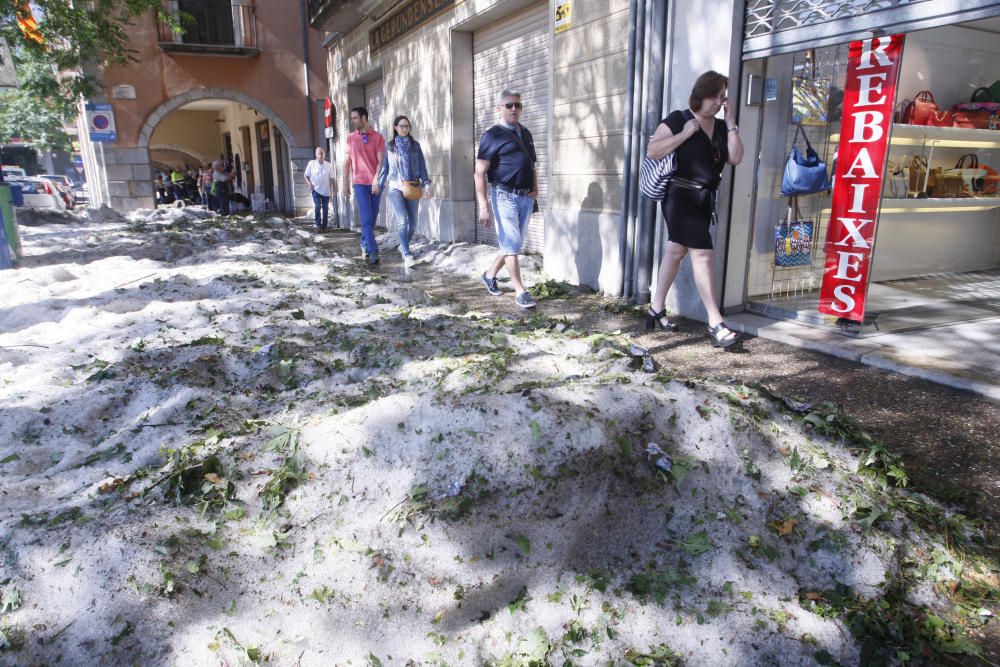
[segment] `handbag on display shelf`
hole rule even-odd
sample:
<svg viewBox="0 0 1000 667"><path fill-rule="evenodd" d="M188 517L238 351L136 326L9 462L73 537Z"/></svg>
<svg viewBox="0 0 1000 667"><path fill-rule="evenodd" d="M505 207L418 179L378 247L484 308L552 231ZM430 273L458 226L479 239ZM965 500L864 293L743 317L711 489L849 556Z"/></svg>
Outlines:
<svg viewBox="0 0 1000 667"><path fill-rule="evenodd" d="M792 81L792 108L791 119L793 123L808 126L822 126L828 124L828 115L831 90L831 79L816 77L815 52L811 49L806 52L806 67L810 73L805 76L793 76Z"/></svg>
<svg viewBox="0 0 1000 667"><path fill-rule="evenodd" d="M789 202L784 221L776 225L774 230L775 248L775 255L774 262L776 266L783 267L810 265L812 258L811 254L814 225L813 221L802 220L796 197L792 197Z"/></svg>
<svg viewBox="0 0 1000 667"><path fill-rule="evenodd" d="M956 127L970 129L989 129L991 116L990 112L984 109L972 111L955 111L953 118L953 126Z"/></svg>
<svg viewBox="0 0 1000 667"><path fill-rule="evenodd" d="M903 166L902 162L896 163L890 161L887 166L888 176L888 187L889 197L897 199L903 198L907 198L909 189L909 182L908 169ZM904 155L903 162L906 159Z"/></svg>
<svg viewBox="0 0 1000 667"><path fill-rule="evenodd" d="M985 86L978 88L973 92L971 100L974 102L987 102L1000 103L1000 80L994 81L994 83L987 87Z"/></svg>
<svg viewBox="0 0 1000 667"><path fill-rule="evenodd" d="M960 157L956 164L954 169L948 171L962 176L967 194L975 196L991 195L996 194L996 178L998 174L994 169L986 165L981 164L977 155L970 153Z"/></svg>
<svg viewBox="0 0 1000 667"><path fill-rule="evenodd" d="M931 112L927 123L928 126L941 127L952 127L954 123L954 117L953 112L949 110L941 111L936 110Z"/></svg>
<svg viewBox="0 0 1000 667"><path fill-rule="evenodd" d="M931 169L928 175L928 193L931 197L940 198L958 198L963 196L964 186L964 180L961 174L953 173L949 173L953 170L945 170L939 167L936 167Z"/></svg>
<svg viewBox="0 0 1000 667"><path fill-rule="evenodd" d="M825 165L811 145L802 126L798 124L792 143L792 147L785 164L780 193L785 196L812 194L829 189L830 185ZM806 144L806 151L804 156L800 153L796 143L801 134Z"/></svg>
<svg viewBox="0 0 1000 667"><path fill-rule="evenodd" d="M953 108L954 111L972 111L985 110L992 113L1000 108L1000 101L992 100L988 88L982 87L973 92L970 102L957 104ZM984 95L982 91L986 91Z"/></svg>
<svg viewBox="0 0 1000 667"><path fill-rule="evenodd" d="M807 126L822 126L828 124L828 117L830 90L831 83L829 79L810 79L802 77L794 77L792 83L792 122Z"/></svg>
<svg viewBox="0 0 1000 667"><path fill-rule="evenodd" d="M924 90L917 93L912 102L911 101L904 112L902 122L906 124L923 125L927 125L932 111L938 111L939 108L935 101L933 94L929 90Z"/></svg>
<svg viewBox="0 0 1000 667"><path fill-rule="evenodd" d="M927 161L925 156L918 155L913 158L908 171L909 179L909 192L915 197L927 192L929 185L928 178Z"/></svg>

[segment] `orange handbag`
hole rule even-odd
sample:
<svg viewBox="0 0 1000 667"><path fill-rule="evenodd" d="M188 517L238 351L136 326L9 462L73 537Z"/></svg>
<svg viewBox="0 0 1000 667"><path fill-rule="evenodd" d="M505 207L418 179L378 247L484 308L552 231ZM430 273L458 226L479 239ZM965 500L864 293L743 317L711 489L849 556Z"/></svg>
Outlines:
<svg viewBox="0 0 1000 667"><path fill-rule="evenodd" d="M990 166L980 163L977 155L972 153L961 156L956 164L956 169L969 168L976 169L980 169L986 172L982 177L977 178L972 181L972 186L973 194L977 196L992 196L997 194L997 181L1000 180L1000 174Z"/></svg>
<svg viewBox="0 0 1000 667"><path fill-rule="evenodd" d="M937 111L938 107L931 92L925 90L917 93L913 101L909 103L904 113L903 123L918 125L927 125L932 111Z"/></svg>
<svg viewBox="0 0 1000 667"><path fill-rule="evenodd" d="M989 129L990 125L990 118L991 114L985 110L978 110L976 111L956 111L953 116L953 127L972 129Z"/></svg>
<svg viewBox="0 0 1000 667"><path fill-rule="evenodd" d="M942 111L932 110L927 123L928 126L943 127L952 127L954 123L954 117L953 112L948 110Z"/></svg>

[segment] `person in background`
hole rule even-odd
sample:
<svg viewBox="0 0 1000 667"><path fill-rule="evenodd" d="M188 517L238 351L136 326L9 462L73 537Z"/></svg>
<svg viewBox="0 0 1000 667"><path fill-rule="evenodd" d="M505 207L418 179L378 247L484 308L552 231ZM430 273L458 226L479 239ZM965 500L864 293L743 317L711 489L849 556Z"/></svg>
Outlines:
<svg viewBox="0 0 1000 667"><path fill-rule="evenodd" d="M166 204L166 189L164 176L162 172L157 172L153 182L155 194L155 201L156 205L161 206Z"/></svg>
<svg viewBox="0 0 1000 667"><path fill-rule="evenodd" d="M234 173L230 170L226 170L225 163L221 160L217 160L213 162L213 191L218 203L218 212L221 216L230 214L229 200L232 190L232 181L234 177Z"/></svg>
<svg viewBox="0 0 1000 667"><path fill-rule="evenodd" d="M369 125L368 112L364 106L352 108L350 116L352 125L355 130L347 137L347 156L345 160L343 181L345 185L344 196L349 199L354 194L357 205L362 228L361 237L361 249L369 265L379 264L379 252L374 232L375 222L378 215L380 197L378 185L374 182L377 171L385 156L385 142L382 136Z"/></svg>
<svg viewBox="0 0 1000 667"><path fill-rule="evenodd" d="M713 291L712 278L713 248L710 225L715 215L716 193L725 166L740 164L744 151L735 120L735 110L727 98L728 77L709 70L698 77L689 98L689 109L672 111L658 126L649 142L646 155L653 159L661 159L672 153L676 153L676 168L661 206L668 232L668 239L655 284L647 317L647 329L675 331L678 326L666 317L664 303L684 255L690 254L695 284L708 317L708 334L714 347L727 347L737 342L738 336L725 325ZM724 119L715 118L721 110Z"/></svg>
<svg viewBox="0 0 1000 667"><path fill-rule="evenodd" d="M410 251L409 243L417 224L419 205L419 199L406 199L403 193L404 181L419 181L421 188L426 188L430 183L425 160L421 146L412 136L412 123L406 115L398 115L393 122L393 136L387 145L386 155L379 171L377 186L380 190L389 187L386 195L397 222L401 253L406 267L410 268L417 262Z"/></svg>
<svg viewBox="0 0 1000 667"><path fill-rule="evenodd" d="M497 257L480 278L491 295L500 295L496 274L505 267L515 288L515 303L522 308L534 308L538 304L522 284L519 260L528 221L534 209L538 186L535 164L537 160L531 133L519 121L523 108L520 93L506 89L499 94L497 108L499 123L488 129L480 139L474 174L476 195L479 211L479 222L484 226L489 227L491 209L498 240L499 250ZM490 186L490 198L487 204L487 181Z"/></svg>
<svg viewBox="0 0 1000 667"><path fill-rule="evenodd" d="M318 147L315 150L315 159L309 162L304 172L304 180L310 188L314 205L315 224L318 231L326 231L328 227L328 213L330 197L338 192L332 165L325 161L326 154L324 148Z"/></svg>
<svg viewBox="0 0 1000 667"><path fill-rule="evenodd" d="M171 193L173 197L174 201L183 201L184 197L184 184L185 176L183 171L178 168L173 168L170 175Z"/></svg>
<svg viewBox="0 0 1000 667"><path fill-rule="evenodd" d="M212 199L211 190L213 178L213 171L211 165L207 164L201 168L199 175L199 181L201 201L202 205L207 209L211 210L215 210L216 206Z"/></svg>

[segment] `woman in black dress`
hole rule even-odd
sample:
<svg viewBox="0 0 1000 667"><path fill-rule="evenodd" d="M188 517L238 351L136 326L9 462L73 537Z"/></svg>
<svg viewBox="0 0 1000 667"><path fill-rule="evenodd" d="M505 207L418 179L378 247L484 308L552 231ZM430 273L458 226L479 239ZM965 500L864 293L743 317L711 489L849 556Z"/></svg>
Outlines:
<svg viewBox="0 0 1000 667"><path fill-rule="evenodd" d="M737 165L742 161L744 150L735 121L735 111L727 102L728 77L713 71L698 76L689 99L690 109L673 111L659 125L648 143L647 156L659 160L671 153L676 153L676 168L665 198L661 204L668 231L668 240L658 273L647 318L647 328L674 331L678 326L666 317L664 303L683 257L690 252L695 283L708 317L709 333L713 346L727 347L737 341L737 335L726 327L712 289L713 244L709 229L714 214L715 196L725 164ZM722 110L724 121L714 117Z"/></svg>

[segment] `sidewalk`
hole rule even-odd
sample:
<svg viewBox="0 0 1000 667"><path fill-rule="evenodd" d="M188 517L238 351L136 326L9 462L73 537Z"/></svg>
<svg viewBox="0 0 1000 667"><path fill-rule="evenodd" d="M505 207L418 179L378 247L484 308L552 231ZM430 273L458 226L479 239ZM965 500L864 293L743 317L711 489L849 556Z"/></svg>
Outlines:
<svg viewBox="0 0 1000 667"><path fill-rule="evenodd" d="M911 332L891 333L857 339L788 322L779 321L748 313L742 313L726 319L740 331L802 349L814 350L869 366L899 373L982 395L1000 401L1000 318L935 327Z"/></svg>

